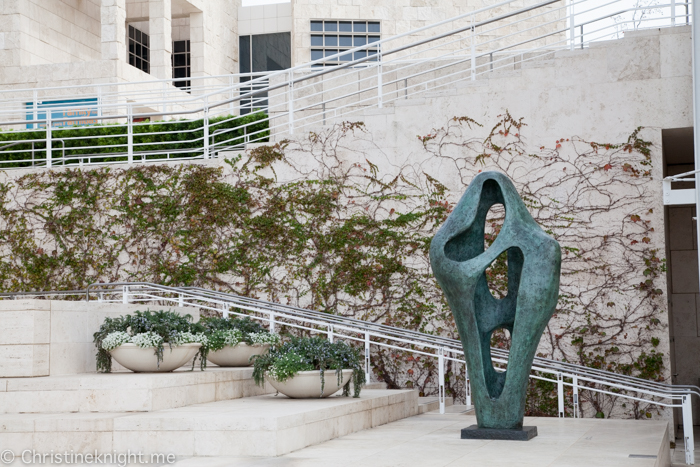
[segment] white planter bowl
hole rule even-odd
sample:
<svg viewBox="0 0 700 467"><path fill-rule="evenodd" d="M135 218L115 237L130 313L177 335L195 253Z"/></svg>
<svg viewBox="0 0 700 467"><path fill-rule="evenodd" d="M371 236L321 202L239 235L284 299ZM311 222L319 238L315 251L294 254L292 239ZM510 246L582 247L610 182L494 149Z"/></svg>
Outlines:
<svg viewBox="0 0 700 467"><path fill-rule="evenodd" d="M209 351L207 358L210 362L221 367L244 367L252 365L254 363L249 359L254 355L266 354L270 347L270 344L258 344L250 346L244 343L240 343L235 346L227 346L220 350L213 352Z"/></svg>
<svg viewBox="0 0 700 467"><path fill-rule="evenodd" d="M182 366L191 360L197 353L202 344L198 343L185 344L178 346L173 346L172 349L166 344L164 345L163 358L159 366L155 352L155 348L143 348L131 343L126 343L110 351L111 356L120 364L130 370L136 372L167 372L172 371Z"/></svg>
<svg viewBox="0 0 700 467"><path fill-rule="evenodd" d="M321 380L319 370L298 372L294 377L281 382L267 375L264 377L277 391L291 398L317 398L321 397ZM335 393L352 379L353 370L342 370L342 377L341 384L339 384L335 370L326 370L324 373L325 384L322 397L328 397Z"/></svg>

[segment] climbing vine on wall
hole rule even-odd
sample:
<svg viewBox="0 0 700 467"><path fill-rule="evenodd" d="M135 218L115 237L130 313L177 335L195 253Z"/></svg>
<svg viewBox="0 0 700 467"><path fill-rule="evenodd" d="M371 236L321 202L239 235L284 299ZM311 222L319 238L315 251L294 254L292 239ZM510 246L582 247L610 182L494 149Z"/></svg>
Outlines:
<svg viewBox="0 0 700 467"><path fill-rule="evenodd" d="M0 179L0 287L1 291L76 289L101 281L146 281L171 285L207 287L426 332L458 338L450 311L429 269L428 250L430 240L476 172L497 169L511 176L536 220L561 243L564 255L559 306L540 345L540 355L657 380L666 378L665 356L655 349L663 332L661 284L664 268L651 218L650 147L635 130L623 144L600 144L573 138L530 150L522 134L526 125L506 113L489 132L471 118L457 117L420 139L421 153L402 166L387 161L363 124L346 122L296 140L260 147L217 164L152 165L126 168L65 169L17 175L6 171ZM437 389L437 360L397 351L376 351L372 357L375 373L391 387L413 387L428 395ZM583 391L584 409L606 415L621 413L641 417L651 413L649 406L622 406L613 399ZM528 406L531 414L549 414L557 412L550 386L532 384ZM459 399L464 399L464 367L447 361L447 391ZM493 295L505 294L507 265L503 256L487 272ZM496 207L490 212L485 247L495 240L504 212ZM493 345L508 348L508 336L496 334Z"/></svg>

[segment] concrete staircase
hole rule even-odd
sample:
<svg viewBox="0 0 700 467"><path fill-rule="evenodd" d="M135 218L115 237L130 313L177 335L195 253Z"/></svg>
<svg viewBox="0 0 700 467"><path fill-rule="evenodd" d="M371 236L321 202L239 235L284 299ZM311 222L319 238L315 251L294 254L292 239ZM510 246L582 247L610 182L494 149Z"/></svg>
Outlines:
<svg viewBox="0 0 700 467"><path fill-rule="evenodd" d="M170 373L137 374L124 372L41 377L0 379L0 446L12 450L18 458L22 451L91 453L96 452L139 452L144 454L163 453L182 457L217 456L277 456L332 439L415 415L419 412L418 393L411 390L389 390L381 388L364 389L360 398L333 396L323 399L297 400L274 394L273 387L258 388L252 381L252 368L224 368L212 367L203 372L180 370Z"/></svg>

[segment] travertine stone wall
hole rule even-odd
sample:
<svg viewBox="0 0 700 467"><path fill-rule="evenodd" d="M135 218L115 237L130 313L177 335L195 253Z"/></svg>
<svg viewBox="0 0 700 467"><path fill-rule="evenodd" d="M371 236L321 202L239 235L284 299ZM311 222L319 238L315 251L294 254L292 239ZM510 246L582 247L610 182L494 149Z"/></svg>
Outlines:
<svg viewBox="0 0 700 467"><path fill-rule="evenodd" d="M287 3L282 3L244 7L238 8L238 31L239 35L251 35L284 32L290 32L292 29L292 13L291 2Z"/></svg>
<svg viewBox="0 0 700 467"><path fill-rule="evenodd" d="M0 300L0 328L4 330L0 335L0 377L23 377L65 375L95 372L95 353L92 334L96 332L106 317L116 317L136 311L148 309L148 305L126 305L120 304L77 301L47 300L28 299L26 300ZM151 307L151 309L171 309L181 314L190 314L196 322L199 318L199 309L190 307ZM122 369L115 361L115 369Z"/></svg>

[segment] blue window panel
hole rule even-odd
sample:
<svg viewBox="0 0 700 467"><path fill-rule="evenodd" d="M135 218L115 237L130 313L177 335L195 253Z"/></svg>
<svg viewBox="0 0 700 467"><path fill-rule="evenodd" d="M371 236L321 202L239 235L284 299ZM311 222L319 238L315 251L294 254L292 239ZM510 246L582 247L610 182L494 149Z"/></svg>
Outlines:
<svg viewBox="0 0 700 467"><path fill-rule="evenodd" d="M368 39L368 43L378 42L380 40L380 36L369 36Z"/></svg>
<svg viewBox="0 0 700 467"><path fill-rule="evenodd" d="M321 35L311 35L311 46L323 46L323 36Z"/></svg>
<svg viewBox="0 0 700 467"><path fill-rule="evenodd" d="M340 56L340 61L351 61L352 59L352 55L351 53L347 53ZM342 50L339 52L346 52L346 50Z"/></svg>
<svg viewBox="0 0 700 467"><path fill-rule="evenodd" d="M355 60L359 59L364 58L368 55L367 54L365 51L359 51L354 53L354 58Z"/></svg>
<svg viewBox="0 0 700 467"><path fill-rule="evenodd" d="M334 55L338 53L338 50L332 49L326 49L325 52L325 56L328 57ZM329 61L333 61L335 60L331 60Z"/></svg>
<svg viewBox="0 0 700 467"><path fill-rule="evenodd" d="M338 44L338 37L333 35L328 35L326 36L325 37L325 46L337 46Z"/></svg>
<svg viewBox="0 0 700 467"><path fill-rule="evenodd" d="M354 36L354 47L366 45L367 41L365 36Z"/></svg>
<svg viewBox="0 0 700 467"><path fill-rule="evenodd" d="M380 31L380 23L378 22L369 22L368 25L368 32L373 33L379 33Z"/></svg>
<svg viewBox="0 0 700 467"><path fill-rule="evenodd" d="M367 26L366 22L356 22L353 24L354 28L353 27L354 32L366 32L366 28Z"/></svg>
<svg viewBox="0 0 700 467"><path fill-rule="evenodd" d="M312 48L311 53L311 60L317 60L323 58L323 51L321 50L313 50Z"/></svg>
<svg viewBox="0 0 700 467"><path fill-rule="evenodd" d="M341 35L339 38L339 45L342 46L352 47L352 36L345 36Z"/></svg>
<svg viewBox="0 0 700 467"><path fill-rule="evenodd" d="M311 21L311 31L323 31L323 22L321 21Z"/></svg>
<svg viewBox="0 0 700 467"><path fill-rule="evenodd" d="M351 32L352 30L352 23L349 21L341 21L339 24L339 31L344 32Z"/></svg>
<svg viewBox="0 0 700 467"><path fill-rule="evenodd" d="M338 27L337 21L324 21L324 30L328 32L328 31L333 32L337 31L337 27Z"/></svg>

